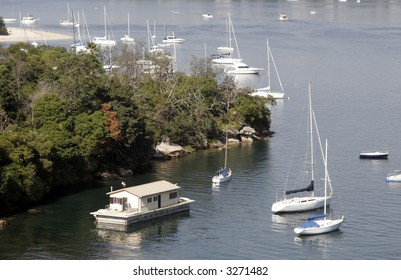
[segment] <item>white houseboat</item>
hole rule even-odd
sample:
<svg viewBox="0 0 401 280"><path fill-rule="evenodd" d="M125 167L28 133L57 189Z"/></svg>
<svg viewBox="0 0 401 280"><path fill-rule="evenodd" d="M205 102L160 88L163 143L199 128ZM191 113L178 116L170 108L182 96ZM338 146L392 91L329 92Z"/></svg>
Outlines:
<svg viewBox="0 0 401 280"><path fill-rule="evenodd" d="M195 201L188 198L178 196L178 192L181 188L177 185L164 180L154 182L130 187L126 187L123 182L124 188L117 190L112 190L106 194L109 196L109 204L104 209L100 209L95 212L89 213L94 216L96 220L96 224L98 228L105 228L126 230L129 225L140 222L176 213L190 210L190 204Z"/></svg>

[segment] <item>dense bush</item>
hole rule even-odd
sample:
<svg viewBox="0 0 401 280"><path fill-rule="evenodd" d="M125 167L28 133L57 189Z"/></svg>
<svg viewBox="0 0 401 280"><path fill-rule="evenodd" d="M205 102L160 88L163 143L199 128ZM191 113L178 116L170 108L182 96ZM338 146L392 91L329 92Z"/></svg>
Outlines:
<svg viewBox="0 0 401 280"><path fill-rule="evenodd" d="M17 43L4 50L0 60L0 212L33 204L55 191L65 188L100 171L123 167L135 170L149 165L154 145L165 135L176 143L198 149L206 147L209 141L221 138L223 129L228 122L234 127L246 124L261 130L268 130L270 126L270 113L265 105L266 100L251 97L237 88L232 80L213 71L209 61L194 58L191 63L193 71L190 75L174 71L170 60L165 57L146 54L146 64L141 51L123 47L113 59L122 66L118 71L106 75L101 62L105 54L101 49L84 54L78 54L59 47L42 46L37 48L25 43Z"/></svg>

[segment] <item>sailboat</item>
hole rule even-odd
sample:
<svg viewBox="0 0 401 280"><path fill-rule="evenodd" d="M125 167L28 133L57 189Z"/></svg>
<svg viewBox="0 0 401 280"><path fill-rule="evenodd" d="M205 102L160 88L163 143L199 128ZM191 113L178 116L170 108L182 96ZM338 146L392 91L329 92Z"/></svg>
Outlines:
<svg viewBox="0 0 401 280"><path fill-rule="evenodd" d="M225 156L224 167L222 167L217 171L215 175L212 179L212 183L217 184L230 180L232 176L232 172L230 168L227 167L227 163L228 147L228 128L226 124L225 148Z"/></svg>
<svg viewBox="0 0 401 280"><path fill-rule="evenodd" d="M17 19L15 18L4 18L3 16L3 22L6 23L16 23L17 21ZM9 4L10 8L9 6L10 13L11 15L11 9L12 1L14 0L10 0L10 6Z"/></svg>
<svg viewBox="0 0 401 280"><path fill-rule="evenodd" d="M222 46L219 46L217 49L219 53L224 54L229 54L233 52L234 50L234 49L231 45L231 39L232 41L231 34L231 27L229 21L229 17L227 17L226 20L226 45Z"/></svg>
<svg viewBox="0 0 401 280"><path fill-rule="evenodd" d="M327 204L325 198L324 205L324 212L323 214L307 218L307 221L303 223L298 227L294 228L294 232L299 235L313 235L327 233L337 230L341 226L344 221L345 217L343 216L333 219L327 217ZM324 161L325 169L325 196L326 198L327 187L327 183L329 180L327 169L327 140L326 138L325 153Z"/></svg>
<svg viewBox="0 0 401 280"><path fill-rule="evenodd" d="M220 47L219 51L221 52L224 50L229 51L224 54L223 54L219 57L212 60L212 63L222 65L231 65L235 63L240 63L244 61L241 57L236 39L233 25L231 19L230 14L228 14L227 21L228 43L229 45L224 48ZM235 48L233 46L232 48L231 40L232 36L233 36L235 44ZM233 53L234 49L236 50L237 56L238 57L233 57Z"/></svg>
<svg viewBox="0 0 401 280"><path fill-rule="evenodd" d="M120 38L121 41L125 43L134 43L134 38L130 37L130 20L129 20L130 18L128 13L128 31L127 35L124 35L124 37Z"/></svg>
<svg viewBox="0 0 401 280"><path fill-rule="evenodd" d="M272 204L272 212L277 214L282 213L308 211L322 208L326 205L329 205L331 200L333 197L332 190L328 196L325 192L324 196L315 196L314 187L315 187L314 174L315 174L314 170L315 166L314 159L314 142L313 123L314 117L312 109L310 86L309 87L309 129L310 151L310 167L311 179L310 184L306 187L290 190L284 192L284 198ZM304 192L308 192L311 194L309 196L305 195L301 196L293 196L293 194L303 193ZM316 133L319 138L318 132L316 128Z"/></svg>
<svg viewBox="0 0 401 280"><path fill-rule="evenodd" d="M80 23L80 15L78 11L78 19L77 21L76 21L75 16L73 12L72 13L73 20L77 22L77 24L78 28L76 28L78 34L78 38L75 38L75 29L73 29L74 35L74 42L71 46L75 51L77 53L88 53L91 51L89 47L88 49L87 42L91 42L88 26L85 15L83 9L82 12L82 26ZM83 29L83 36L81 36L81 26Z"/></svg>
<svg viewBox="0 0 401 280"><path fill-rule="evenodd" d="M278 71L272 54L271 49L269 46L268 39L266 39L267 51L267 86L263 88L259 88L254 92L250 94L253 96L257 96L268 97L270 96L275 99L281 99L283 98L285 94L284 90ZM274 67L275 73L280 85L280 91L272 91L271 88L271 76L270 59L272 62Z"/></svg>
<svg viewBox="0 0 401 280"><path fill-rule="evenodd" d="M104 7L104 29L105 35L102 37L94 37L94 38L93 42L98 45L103 46L114 46L116 45L116 41L115 40L111 40L109 35L107 33L107 15L105 5Z"/></svg>
<svg viewBox="0 0 401 280"><path fill-rule="evenodd" d="M164 49L157 44L156 45L155 40L156 36L154 34L152 35L149 25L149 21L147 19L147 24L148 42L148 51L151 53L157 53L159 54L164 53Z"/></svg>
<svg viewBox="0 0 401 280"><path fill-rule="evenodd" d="M67 3L67 19L65 20L60 20L60 25L63 26L67 26L65 27L72 26L77 27L80 25L75 21L76 20L71 18L71 11L69 5L69 3Z"/></svg>

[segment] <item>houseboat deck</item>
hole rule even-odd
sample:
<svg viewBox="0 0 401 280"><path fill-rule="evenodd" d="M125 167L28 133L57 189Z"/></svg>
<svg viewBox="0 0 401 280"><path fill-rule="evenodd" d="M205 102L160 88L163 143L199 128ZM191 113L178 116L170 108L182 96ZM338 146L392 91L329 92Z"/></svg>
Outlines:
<svg viewBox="0 0 401 280"><path fill-rule="evenodd" d="M122 189L115 191L108 192L110 204L104 208L90 213L95 217L97 227L104 228L116 229L116 227L126 230L129 225L140 222L168 215L176 213L190 210L190 205L194 200L184 197L177 197L177 191L181 188L174 184L164 181L158 181L156 182Z"/></svg>

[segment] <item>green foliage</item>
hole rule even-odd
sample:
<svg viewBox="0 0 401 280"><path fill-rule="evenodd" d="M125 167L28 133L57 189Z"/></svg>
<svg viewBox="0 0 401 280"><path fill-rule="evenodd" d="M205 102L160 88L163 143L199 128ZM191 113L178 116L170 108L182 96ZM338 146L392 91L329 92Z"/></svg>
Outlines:
<svg viewBox="0 0 401 280"><path fill-rule="evenodd" d="M270 130L270 112L265 104L265 99L252 97L237 89L233 79L214 71L208 59L193 59L191 66L192 75L175 72L171 59L166 56L146 53L144 57L139 43L135 48L122 47L120 56L113 54L121 69L107 76L101 66L105 53L94 46L90 54L77 54L60 47L35 48L29 44L17 43L2 51L0 62L0 212L36 203L52 192L63 189L87 175L93 175L100 171L127 167L134 170L149 165L155 144L167 135L172 142L185 146L189 149L204 149L212 141L221 137L226 124L235 129L247 124L258 130Z"/></svg>
<svg viewBox="0 0 401 280"><path fill-rule="evenodd" d="M256 131L269 130L270 128L270 121L271 123L270 114L270 110L266 106L266 98L253 97L248 95L240 95L238 99L236 99L235 103L235 107L231 110L235 111L235 114L230 114L235 116L234 120L237 124L242 125L247 125L253 127Z"/></svg>
<svg viewBox="0 0 401 280"><path fill-rule="evenodd" d="M0 211L7 210L26 205L39 200L49 191L50 185L46 182L47 178L44 174L48 174L46 171L42 161L38 152L33 145L38 142L29 136L33 136L24 133L4 131L0 135L0 149L1 159L0 174L1 178L0 183Z"/></svg>
<svg viewBox="0 0 401 280"><path fill-rule="evenodd" d="M0 35L9 35L7 30L6 26L2 17L0 17Z"/></svg>

